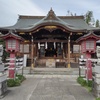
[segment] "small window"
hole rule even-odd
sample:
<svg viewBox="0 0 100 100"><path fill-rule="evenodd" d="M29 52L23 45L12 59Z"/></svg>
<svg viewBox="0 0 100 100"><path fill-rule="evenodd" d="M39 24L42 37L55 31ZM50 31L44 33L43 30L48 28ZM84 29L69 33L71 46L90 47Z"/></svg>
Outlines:
<svg viewBox="0 0 100 100"><path fill-rule="evenodd" d="M90 40L88 41L86 41L86 49L94 49L94 41Z"/></svg>
<svg viewBox="0 0 100 100"><path fill-rule="evenodd" d="M16 40L12 39L10 40L8 40L8 48L10 48L15 49L16 47Z"/></svg>
<svg viewBox="0 0 100 100"><path fill-rule="evenodd" d="M24 51L25 53L29 53L29 44L24 44Z"/></svg>
<svg viewBox="0 0 100 100"><path fill-rule="evenodd" d="M20 44L20 52L23 53L29 53L29 44Z"/></svg>
<svg viewBox="0 0 100 100"><path fill-rule="evenodd" d="M80 45L73 45L73 53L80 53Z"/></svg>

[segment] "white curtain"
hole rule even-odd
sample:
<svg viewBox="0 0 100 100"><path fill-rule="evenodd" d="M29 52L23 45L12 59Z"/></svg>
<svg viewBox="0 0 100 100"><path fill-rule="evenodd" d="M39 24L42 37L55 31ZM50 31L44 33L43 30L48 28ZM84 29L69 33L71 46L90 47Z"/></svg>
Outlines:
<svg viewBox="0 0 100 100"><path fill-rule="evenodd" d="M40 49L40 43L38 43L38 49Z"/></svg>
<svg viewBox="0 0 100 100"><path fill-rule="evenodd" d="M63 42L61 42L61 49L63 49Z"/></svg>
<svg viewBox="0 0 100 100"><path fill-rule="evenodd" d="M54 50L56 47L56 45L54 41Z"/></svg>
<svg viewBox="0 0 100 100"><path fill-rule="evenodd" d="M47 49L47 41L45 44L45 49Z"/></svg>

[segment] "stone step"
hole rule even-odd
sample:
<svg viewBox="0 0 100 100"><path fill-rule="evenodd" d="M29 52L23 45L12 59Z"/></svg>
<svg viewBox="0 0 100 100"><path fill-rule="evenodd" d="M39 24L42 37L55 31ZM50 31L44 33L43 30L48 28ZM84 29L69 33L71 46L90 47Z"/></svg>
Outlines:
<svg viewBox="0 0 100 100"><path fill-rule="evenodd" d="M39 74L46 75L44 74L52 75L56 75L54 74L58 75L56 74L61 75L79 75L79 69L77 68L34 68L31 70L31 74ZM30 68L25 68L23 72L25 74L30 74ZM83 76L85 74L84 70L82 70L81 73ZM19 70L18 73L21 73L21 70Z"/></svg>

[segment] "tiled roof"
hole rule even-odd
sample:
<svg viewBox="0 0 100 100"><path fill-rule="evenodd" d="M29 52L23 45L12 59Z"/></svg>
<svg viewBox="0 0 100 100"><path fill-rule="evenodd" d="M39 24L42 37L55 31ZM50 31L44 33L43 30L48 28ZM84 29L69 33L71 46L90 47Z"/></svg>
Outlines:
<svg viewBox="0 0 100 100"><path fill-rule="evenodd" d="M56 15L52 9L48 12L47 16L19 16L19 18L16 24L12 26L6 27L1 27L0 30L5 30L3 29L8 30L15 30L19 31L17 30L28 31L26 30L30 31L36 28L41 25L41 26L44 25L50 25L48 24L53 25L59 25L63 27L68 29L69 30L75 31L80 30L96 30L97 28L90 27L89 24L88 26L84 20L84 17L82 16L56 16Z"/></svg>
<svg viewBox="0 0 100 100"><path fill-rule="evenodd" d="M85 39L91 38L95 38L96 40L100 40L100 36L95 34L91 31L89 33L82 36L75 41L78 42L79 42Z"/></svg>

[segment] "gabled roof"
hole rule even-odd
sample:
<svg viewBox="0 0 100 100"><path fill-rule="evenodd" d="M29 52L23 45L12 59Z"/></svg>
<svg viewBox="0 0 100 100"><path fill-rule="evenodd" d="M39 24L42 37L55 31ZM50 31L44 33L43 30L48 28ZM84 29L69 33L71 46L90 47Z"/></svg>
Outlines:
<svg viewBox="0 0 100 100"><path fill-rule="evenodd" d="M53 25L60 26L68 30L73 31L82 31L91 30L95 30L93 29L98 30L95 28L93 28L86 24L85 20L84 22L84 17L82 16L56 16L56 15L52 9L48 12L47 16L19 16L19 18L16 24L12 26L6 27L1 27L0 30L10 30L25 31L31 31L37 29L39 27L47 25Z"/></svg>
<svg viewBox="0 0 100 100"><path fill-rule="evenodd" d="M43 20L54 20L59 21L60 20L56 15L52 9L51 7L51 9L48 13L47 16L45 16Z"/></svg>
<svg viewBox="0 0 100 100"><path fill-rule="evenodd" d="M1 36L4 40L5 39L11 37L15 38L15 39L23 41L24 39L16 34L12 33L14 32L10 32L6 34Z"/></svg>
<svg viewBox="0 0 100 100"><path fill-rule="evenodd" d="M100 36L99 36L95 34L91 31L89 33L83 36L82 36L77 40L75 41L77 42L84 41L82 40L87 40L89 38L93 38L97 40L100 40Z"/></svg>

